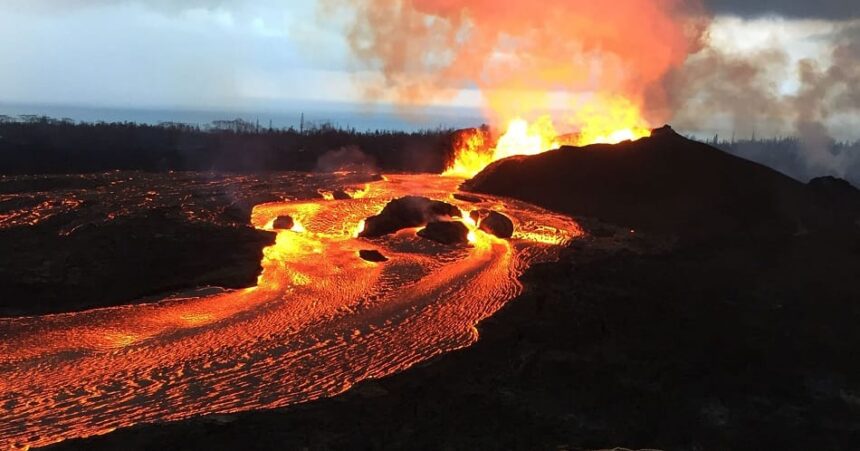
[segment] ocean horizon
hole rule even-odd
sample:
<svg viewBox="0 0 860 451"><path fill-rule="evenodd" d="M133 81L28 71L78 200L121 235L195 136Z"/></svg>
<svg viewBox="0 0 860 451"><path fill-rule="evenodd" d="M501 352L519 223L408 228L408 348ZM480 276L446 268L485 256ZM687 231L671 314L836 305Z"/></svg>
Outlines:
<svg viewBox="0 0 860 451"><path fill-rule="evenodd" d="M44 116L56 119L69 119L76 122L129 122L156 125L161 123L172 122L198 126L205 126L215 121L240 119L253 123L259 123L260 127L271 127L280 129L292 127L298 129L304 121L304 127L327 124L340 128L362 131L383 130L417 131L431 129L452 129L479 126L486 121L478 109L455 107L428 107L406 111L387 105L374 105L343 103L323 103L285 108L264 107L257 109L198 109L178 107L134 107L98 106L66 104L47 104L0 102L0 116L20 117L29 115Z"/></svg>

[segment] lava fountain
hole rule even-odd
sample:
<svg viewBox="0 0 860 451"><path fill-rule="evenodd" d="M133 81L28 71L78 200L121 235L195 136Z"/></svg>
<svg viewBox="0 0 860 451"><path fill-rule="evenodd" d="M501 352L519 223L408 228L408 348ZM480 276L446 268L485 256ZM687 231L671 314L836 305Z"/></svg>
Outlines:
<svg viewBox="0 0 860 451"><path fill-rule="evenodd" d="M364 72L357 78L368 100L414 106L450 102L477 90L486 117L492 123L508 127L500 134L484 129L467 131L458 136L454 153L445 175L469 178L494 161L514 155L532 155L564 145L614 143L649 136L651 123L668 121L672 107L671 97L666 91L667 82L704 43L709 17L699 0L615 0L611 7L589 0L545 0L538 5L523 0L321 0L319 17L330 27L339 28L355 61Z"/></svg>
<svg viewBox="0 0 860 451"><path fill-rule="evenodd" d="M629 140L634 140L650 136L651 131L647 121L643 118L638 107L623 97L598 96L595 100L583 106L575 112L574 116L579 128L576 132L562 135L557 132L552 119L549 115L543 115L531 123L521 118L515 118L509 121L505 132L494 141L491 131L485 128L460 130L455 137L452 157L443 175L467 178L474 176L492 162L516 155L535 155L564 145L581 146L592 144L615 144Z"/></svg>

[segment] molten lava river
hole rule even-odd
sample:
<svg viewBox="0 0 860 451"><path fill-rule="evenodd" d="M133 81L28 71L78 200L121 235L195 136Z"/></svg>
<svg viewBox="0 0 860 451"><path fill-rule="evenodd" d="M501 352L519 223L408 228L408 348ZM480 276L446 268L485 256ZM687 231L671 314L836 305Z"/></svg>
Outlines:
<svg viewBox="0 0 860 451"><path fill-rule="evenodd" d="M522 290L517 278L531 263L552 259L559 248L582 233L573 220L520 202L483 195L480 203L463 202L452 197L462 179L435 175L390 175L343 200L294 201L256 205L251 218L256 228L271 229L273 218L289 214L296 222L291 229L278 231L276 244L264 250L263 269L256 287L204 296L166 299L158 302L44 316L0 319L0 447L9 448L45 445L70 438L88 436L143 422L176 420L199 415L284 406L342 393L358 381L392 374L442 353L467 346L477 340L476 324L494 313ZM390 200L408 195L418 195L448 202L466 213L479 208L498 210L514 220L514 238L505 241L470 226L470 245L446 246L417 236L414 228L376 239L356 238L364 219L378 213ZM357 256L360 249L376 249L390 260L374 264Z"/></svg>

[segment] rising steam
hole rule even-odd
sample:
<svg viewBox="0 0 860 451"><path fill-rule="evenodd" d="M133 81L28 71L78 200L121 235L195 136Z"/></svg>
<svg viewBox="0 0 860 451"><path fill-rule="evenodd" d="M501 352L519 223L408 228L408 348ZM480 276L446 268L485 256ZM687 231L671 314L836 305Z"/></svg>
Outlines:
<svg viewBox="0 0 860 451"><path fill-rule="evenodd" d="M829 53L814 59L808 57L794 62L784 48L766 47L746 52L735 52L709 45L688 60L685 65L669 74L666 79L667 91L671 93L669 106L679 127L691 129L701 129L702 124L708 124L716 114L731 119L732 130L743 136L759 134L797 136L800 140L803 160L811 173L828 173L845 176L844 170L860 160L860 155L832 153L834 140L828 124L830 119L838 115L856 116L860 111L860 22L841 24L829 39ZM791 75L795 76L797 86L787 90L783 82Z"/></svg>

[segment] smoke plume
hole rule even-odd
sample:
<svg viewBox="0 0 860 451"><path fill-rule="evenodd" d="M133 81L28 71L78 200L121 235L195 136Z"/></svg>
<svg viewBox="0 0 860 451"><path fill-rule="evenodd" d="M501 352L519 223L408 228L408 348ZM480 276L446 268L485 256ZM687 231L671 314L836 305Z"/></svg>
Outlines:
<svg viewBox="0 0 860 451"><path fill-rule="evenodd" d="M733 129L746 137L765 130L769 135L780 134L795 136L800 140L801 155L811 175L825 173L845 176L846 168L853 166L860 155L833 152L834 139L827 123L835 115L860 115L860 22L842 24L830 38L829 53L819 58L806 58L793 62L783 48L765 48L750 52L738 53L708 45L700 52L689 59L685 65L671 72L666 78L667 91L671 93L668 105L674 116L676 126L691 129L699 129L717 115L731 118ZM782 85L787 74L796 74L797 89L786 91Z"/></svg>
<svg viewBox="0 0 860 451"><path fill-rule="evenodd" d="M400 104L419 104L446 99L462 88L477 88L481 93L489 119L498 123L519 115L530 119L555 110L554 117L577 125L576 114L595 106L582 103L582 97L596 99L597 109L617 102L634 104L652 125L671 120L679 130L705 130L716 125L714 117L727 118L738 135L793 135L800 138L801 157L811 173L843 174L859 156L833 151L834 139L828 125L833 116L860 114L860 22L832 22L829 36L815 36L831 44L823 56L798 61L777 45L739 52L712 44L709 34L712 17L697 0L618 0L609 5L589 0L550 0L538 2L511 0L322 0L321 17L328 22L341 20L351 50L360 66L378 77L364 86L369 99L392 100ZM791 1L773 3L766 8L740 7L739 2L707 0L705 4L756 16L771 11L798 14L802 8ZM831 11L851 12L854 2L830 2ZM794 89L786 89L786 78L796 78ZM568 111L560 119L558 109Z"/></svg>
<svg viewBox="0 0 860 451"><path fill-rule="evenodd" d="M425 103L448 98L461 88L476 87L480 90L491 118L500 119L546 111L559 101L559 93L605 93L622 96L640 106L647 100L658 105L665 100L661 81L669 71L682 65L690 53L698 49L707 22L697 2L678 0L617 0L608 5L590 0L548 0L537 2L509 0L322 0L321 16L327 21L339 18L344 20L344 31L351 49L359 64L379 75L375 82L365 86L368 97L377 99L389 94L401 104Z"/></svg>

